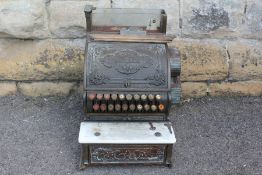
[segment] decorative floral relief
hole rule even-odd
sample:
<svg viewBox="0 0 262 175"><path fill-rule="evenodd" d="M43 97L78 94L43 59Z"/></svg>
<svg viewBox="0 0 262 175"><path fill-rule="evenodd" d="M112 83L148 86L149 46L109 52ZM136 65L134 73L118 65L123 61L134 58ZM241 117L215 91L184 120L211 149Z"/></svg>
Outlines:
<svg viewBox="0 0 262 175"><path fill-rule="evenodd" d="M148 76L148 77L144 79L146 80L150 80L149 84L153 85L158 86L166 84L167 79L166 81L166 79L167 77L165 72L159 68L161 66L158 66L155 72L152 76Z"/></svg>
<svg viewBox="0 0 262 175"><path fill-rule="evenodd" d="M97 69L94 70L94 71L89 74L89 83L93 85L98 85L105 84L107 79L108 81L109 79L109 77L108 77L102 73L97 71Z"/></svg>
<svg viewBox="0 0 262 175"><path fill-rule="evenodd" d="M161 44L126 44L118 43L114 44L104 43L101 44L97 43L90 43L88 48L89 70L92 70L88 76L88 83L91 85L102 85L108 83L114 82L116 84L121 84L124 78L131 78L131 82L135 84L140 84L145 80L147 81L143 82L152 86L159 86L167 84L167 79L165 71L160 66L154 67L157 64L161 64L166 55L166 50L165 45ZM120 74L124 74L127 76L123 77ZM110 82L108 81L110 78ZM92 64L92 66L89 65Z"/></svg>
<svg viewBox="0 0 262 175"><path fill-rule="evenodd" d="M142 147L98 147L100 146L93 148L91 151L91 156L93 161L96 162L108 162L127 161L125 162L132 161L159 161L163 160L164 156L164 150L163 148L158 146L146 147L140 148Z"/></svg>

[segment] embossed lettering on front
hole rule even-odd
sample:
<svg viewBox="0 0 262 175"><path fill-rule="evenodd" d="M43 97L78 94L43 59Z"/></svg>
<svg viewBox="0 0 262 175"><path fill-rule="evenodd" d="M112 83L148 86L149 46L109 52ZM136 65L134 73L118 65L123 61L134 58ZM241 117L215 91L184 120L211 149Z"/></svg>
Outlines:
<svg viewBox="0 0 262 175"><path fill-rule="evenodd" d="M108 68L113 68L119 72L119 73L126 74L133 74L144 68L150 68L148 67L152 66L153 62L150 56L146 55L147 54L140 53L136 51L128 49L120 49L122 50L117 50L117 51L113 53L109 53L104 55L100 58L100 62L105 66Z"/></svg>
<svg viewBox="0 0 262 175"><path fill-rule="evenodd" d="M165 146L159 145L151 146L153 145L135 145L123 146L123 147L115 145L107 146L98 145L94 146L91 146L91 161L94 163L120 163L118 162L125 163L135 163L139 162L152 163L162 163L164 160L165 150Z"/></svg>

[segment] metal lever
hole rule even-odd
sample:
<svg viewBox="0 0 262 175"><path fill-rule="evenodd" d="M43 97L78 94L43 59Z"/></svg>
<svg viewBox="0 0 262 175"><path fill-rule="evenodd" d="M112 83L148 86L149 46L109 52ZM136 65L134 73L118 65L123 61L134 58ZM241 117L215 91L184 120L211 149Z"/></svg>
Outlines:
<svg viewBox="0 0 262 175"><path fill-rule="evenodd" d="M153 130L155 130L157 128L153 126L152 122L149 122L150 128L148 129Z"/></svg>
<svg viewBox="0 0 262 175"><path fill-rule="evenodd" d="M168 123L163 124L167 127L168 127L170 134L172 134L171 124L169 123Z"/></svg>

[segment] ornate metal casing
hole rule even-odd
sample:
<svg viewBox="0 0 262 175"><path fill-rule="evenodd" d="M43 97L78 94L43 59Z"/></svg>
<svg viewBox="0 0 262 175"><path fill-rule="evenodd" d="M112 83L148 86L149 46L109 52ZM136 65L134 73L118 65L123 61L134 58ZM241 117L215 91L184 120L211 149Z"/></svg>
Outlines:
<svg viewBox="0 0 262 175"><path fill-rule="evenodd" d="M89 120L166 120L172 103L178 103L180 98L180 87L179 78L180 70L179 53L174 49L169 49L167 45L174 38L165 36L166 26L166 15L164 10L125 9L96 9L91 6L87 6L85 11L87 22L87 29L88 33L85 56L84 91L84 109ZM126 100L126 95L132 95L132 100ZM140 100L134 100L134 95L140 95ZM101 104L106 104L106 109L101 110ZM113 94L117 95L116 101L111 98ZM116 104L121 106L121 110L116 110ZM135 111L130 108L133 103L136 107ZM103 95L103 98L97 98L96 94ZM142 105L142 110L137 109L138 105ZM114 105L114 109L109 108L109 104ZM127 110L123 110L124 105L128 105ZM121 100L119 95L124 95L124 99ZM90 100L89 96L96 96ZM155 104L157 110L151 110L153 109ZM144 94L146 99L141 99ZM154 99L148 99L153 95ZM162 96L157 100L156 96ZM104 96L109 94L110 98ZM149 104L150 109L146 109Z"/></svg>
<svg viewBox="0 0 262 175"><path fill-rule="evenodd" d="M81 169L89 165L114 164L162 164L170 166L173 145L176 141L172 124L168 121L169 111L172 104L178 104L180 100L180 61L178 49L168 47L168 43L172 41L173 37L166 35L166 25L167 17L164 10L140 9L97 9L91 6L86 6L85 11L87 26L87 38L85 54L84 89L83 102L86 115L85 121L81 123L79 135L79 142L82 148L81 165Z"/></svg>

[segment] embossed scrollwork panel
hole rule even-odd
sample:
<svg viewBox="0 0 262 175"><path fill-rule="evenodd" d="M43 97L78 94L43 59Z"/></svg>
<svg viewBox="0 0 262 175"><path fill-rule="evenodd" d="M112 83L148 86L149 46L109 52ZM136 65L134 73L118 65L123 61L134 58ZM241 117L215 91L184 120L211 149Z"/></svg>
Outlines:
<svg viewBox="0 0 262 175"><path fill-rule="evenodd" d="M161 145L93 145L95 146L91 146L90 153L91 151L91 159L92 163L120 163L118 162L125 163L141 162L150 163L160 163L164 162L165 152L165 146Z"/></svg>
<svg viewBox="0 0 262 175"><path fill-rule="evenodd" d="M164 44L140 43L120 43L116 42L112 43L108 42L91 42L88 46L88 50L87 81L87 87L104 88L108 87L113 88L123 89L127 88L168 88L167 75L168 68L167 63L166 48Z"/></svg>

